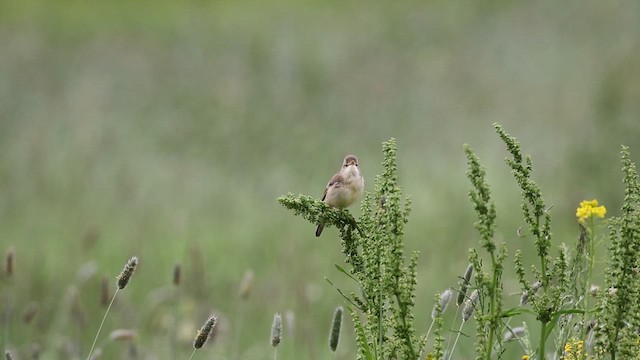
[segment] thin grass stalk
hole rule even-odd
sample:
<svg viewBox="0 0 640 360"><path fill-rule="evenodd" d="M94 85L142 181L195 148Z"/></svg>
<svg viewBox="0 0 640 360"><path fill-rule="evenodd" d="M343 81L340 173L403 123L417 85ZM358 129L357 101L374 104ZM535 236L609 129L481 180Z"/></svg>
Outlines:
<svg viewBox="0 0 640 360"><path fill-rule="evenodd" d="M99 327L87 357L87 360L90 360L96 345L99 336L101 332L106 319L109 312L120 289L121 288L117 287L114 293L102 319Z"/></svg>
<svg viewBox="0 0 640 360"><path fill-rule="evenodd" d="M451 360L453 354L458 341L462 330L462 328L465 323L465 321L463 321L458 329L456 337L452 347L450 350L447 350L449 353L447 360Z"/></svg>
<svg viewBox="0 0 640 360"><path fill-rule="evenodd" d="M5 302L6 306L4 310L3 323L4 330L3 333L3 339L5 348L8 348L9 344L9 334L10 324L12 316L12 290L13 285L12 276L14 275L15 261L15 248L12 246L7 249L4 259L4 264L3 268L8 284L6 294Z"/></svg>
<svg viewBox="0 0 640 360"><path fill-rule="evenodd" d="M472 293L469 298L465 301L465 305L462 311L462 322L458 331L456 338L449 354L448 360L451 360L453 354L461 333L462 328L466 322L470 319L474 312L477 302L479 298L479 292L476 288Z"/></svg>
<svg viewBox="0 0 640 360"><path fill-rule="evenodd" d="M109 312L119 291L125 288L129 282L136 269L138 265L139 261L138 257L134 256L128 260L123 269L117 277L117 286L113 296L106 310L99 327L86 360L90 360L96 345L97 340L104 325L104 323Z"/></svg>
<svg viewBox="0 0 640 360"><path fill-rule="evenodd" d="M596 234L593 216L589 220L589 225L590 233L586 237L589 245L585 247L588 249L588 259L587 279L585 283L584 300L584 309L585 309L583 322L584 324L581 331L582 335L581 338L584 340L587 332L587 326L590 320L588 303L589 305L590 290L592 283L593 269L595 265L595 246Z"/></svg>
<svg viewBox="0 0 640 360"><path fill-rule="evenodd" d="M486 356L486 360L491 360L491 356L493 351L494 328L493 323L495 317L500 315L494 313L495 311L497 291L496 291L498 279L498 273L496 270L497 265L495 256L494 251L490 251L492 264L493 273L492 280L490 296L490 301L489 314L490 318L489 327L489 336L487 345Z"/></svg>
<svg viewBox="0 0 640 360"><path fill-rule="evenodd" d="M244 318L244 300L241 299L238 303L236 311L237 317L237 325L235 333L235 348L232 354L232 359L239 359L240 350L241 346L241 337L243 328Z"/></svg>
<svg viewBox="0 0 640 360"><path fill-rule="evenodd" d="M173 317L173 325L170 331L170 343L172 359L176 359L177 345L177 339L178 317L179 313L178 308L181 293L180 290L181 276L182 268L180 263L177 263L174 267L172 279L172 282L174 286L174 294L172 307Z"/></svg>
<svg viewBox="0 0 640 360"><path fill-rule="evenodd" d="M379 309L378 320L378 345L380 350L376 357L379 358L382 354L383 330L382 318L383 314L382 298L383 286L382 276L381 255L381 248L379 245L378 249L377 260L378 264L379 288L379 301L378 305Z"/></svg>
<svg viewBox="0 0 640 360"><path fill-rule="evenodd" d="M540 329L540 336L539 343L538 356L539 360L545 360L546 333L546 328L549 320L542 316L539 320L541 324ZM547 269L545 254L538 250L541 266L541 282L543 291L547 296L548 292ZM540 229L540 215L535 215L535 229ZM537 232L537 243L542 243L543 241L541 232Z"/></svg>
<svg viewBox="0 0 640 360"><path fill-rule="evenodd" d="M447 340L447 347L448 349L451 344L451 342L453 338L453 332L451 331L449 331L449 336ZM453 319L451 330L452 330L454 325L456 324L459 311L456 311L454 317L454 321ZM460 310L459 305L457 310Z"/></svg>

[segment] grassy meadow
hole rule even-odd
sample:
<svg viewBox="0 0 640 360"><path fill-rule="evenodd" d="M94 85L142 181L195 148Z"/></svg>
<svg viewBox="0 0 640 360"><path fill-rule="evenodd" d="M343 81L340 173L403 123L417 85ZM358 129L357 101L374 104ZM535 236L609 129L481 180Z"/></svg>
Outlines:
<svg viewBox="0 0 640 360"><path fill-rule="evenodd" d="M491 124L498 121L533 156L534 177L551 209L553 244L574 243L579 234L576 210L581 200L596 199L607 208L607 216L618 215L624 196L619 158L621 144L629 145L632 160L640 161L640 2L613 1L459 2L445 1L361 2L276 0L271 2L199 1L86 2L67 0L52 2L0 1L0 253L13 252L14 272L0 279L3 349L10 349L15 359L85 359L105 310L101 292L105 278L113 295L117 276L128 259L137 255L141 261L129 285L119 293L98 340L103 359L189 359L195 334L210 314L218 315L214 338L193 358L262 360L273 356L269 329L275 312L283 313L284 329L277 359L331 359L328 341L332 313L344 300L325 280L326 276L348 293L359 291L333 264L345 265L337 230L332 226L316 239L313 225L285 210L275 199L290 192L318 197L346 154L358 155L368 192L383 169L382 141L397 139L398 183L413 202L405 232L405 249L419 251L415 311L417 333L427 333L435 294L456 285L468 262L468 249L478 244L463 144L469 143L484 164L497 208L497 240L507 242L510 253L521 248L526 267L536 261L533 239L516 235L524 224L520 211L520 191L503 159L508 155ZM335 359L355 359L356 349L351 318L347 313ZM511 259L504 265L505 304L516 304L521 294ZM475 350L472 339L461 337L454 359L472 359ZM134 341L111 341L108 334L115 329L135 329ZM250 294L243 300L238 292L247 269L255 274ZM602 283L606 244L600 244L594 283ZM517 360L523 352L514 344L506 353ZM172 281L175 264L181 264L180 285ZM357 218L361 211L355 205L350 211Z"/></svg>

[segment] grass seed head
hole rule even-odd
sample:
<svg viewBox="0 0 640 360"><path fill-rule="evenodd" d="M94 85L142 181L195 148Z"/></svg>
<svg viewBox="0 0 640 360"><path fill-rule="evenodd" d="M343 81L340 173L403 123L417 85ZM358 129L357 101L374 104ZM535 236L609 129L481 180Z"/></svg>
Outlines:
<svg viewBox="0 0 640 360"><path fill-rule="evenodd" d="M38 314L39 310L39 305L36 301L29 303L25 308L22 314L22 320L25 324L29 324L35 317Z"/></svg>
<svg viewBox="0 0 640 360"><path fill-rule="evenodd" d="M254 277L254 271L250 269L249 269L245 271L239 290L239 295L241 299L247 299L251 293L253 287Z"/></svg>
<svg viewBox="0 0 640 360"><path fill-rule="evenodd" d="M342 323L343 309L340 305L334 312L331 330L329 342L329 346L331 350L335 352L337 348L340 336Z"/></svg>
<svg viewBox="0 0 640 360"><path fill-rule="evenodd" d="M530 291L525 291L523 292L520 300L520 304L521 306L527 304L529 300L530 296L536 294L539 289L540 289L542 285L541 281L535 281L531 286L529 290Z"/></svg>
<svg viewBox="0 0 640 360"><path fill-rule="evenodd" d="M469 264L466 269L461 281L460 288L457 299L456 300L456 305L459 306L463 303L465 299L468 286L470 284L470 280L473 272L473 265Z"/></svg>
<svg viewBox="0 0 640 360"><path fill-rule="evenodd" d="M271 344L273 347L277 347L280 343L282 338L282 321L281 314L279 313L275 313L271 330Z"/></svg>
<svg viewBox="0 0 640 360"><path fill-rule="evenodd" d="M284 316L285 327L287 330L287 335L292 338L294 337L295 325L295 314L292 310L288 309L290 310L285 311Z"/></svg>
<svg viewBox="0 0 640 360"><path fill-rule="evenodd" d="M181 281L181 265L182 264L178 263L174 266L173 273L173 283L175 286L179 286Z"/></svg>
<svg viewBox="0 0 640 360"><path fill-rule="evenodd" d="M505 332L503 336L503 341L506 342L515 339L523 337L525 334L525 328L522 326L519 327L509 328Z"/></svg>
<svg viewBox="0 0 640 360"><path fill-rule="evenodd" d="M452 290L448 288L443 292L440 295L439 301L438 302L434 307L431 314L432 319L435 319L438 315L438 306L440 310L440 313L444 313L451 299L452 295Z"/></svg>
<svg viewBox="0 0 640 360"><path fill-rule="evenodd" d="M119 289L124 289L130 280L137 267L139 262L138 257L134 256L127 263L124 267L121 273L117 276L118 281L117 284Z"/></svg>
<svg viewBox="0 0 640 360"><path fill-rule="evenodd" d="M194 341L193 345L195 349L202 348L211 335L213 329L217 322L217 319L215 315L211 315L202 327L198 332Z"/></svg>
<svg viewBox="0 0 640 360"><path fill-rule="evenodd" d="M479 297L479 291L476 289L471 293L470 298L465 301L463 310L462 315L463 321L467 321L472 316Z"/></svg>
<svg viewBox="0 0 640 360"><path fill-rule="evenodd" d="M15 258L15 248L10 246L7 250L5 255L4 268L5 275L8 277L12 276L14 272Z"/></svg>
<svg viewBox="0 0 640 360"><path fill-rule="evenodd" d="M113 341L125 341L134 340L137 334L135 330L129 329L116 329L111 332L109 338Z"/></svg>

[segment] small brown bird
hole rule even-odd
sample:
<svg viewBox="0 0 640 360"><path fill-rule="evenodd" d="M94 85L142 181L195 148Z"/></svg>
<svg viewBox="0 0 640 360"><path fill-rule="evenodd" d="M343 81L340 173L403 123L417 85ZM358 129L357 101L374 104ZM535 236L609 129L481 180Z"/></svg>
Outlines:
<svg viewBox="0 0 640 360"><path fill-rule="evenodd" d="M347 207L358 201L362 197L364 189L364 179L361 174L357 157L353 155L347 155L344 159L342 166L339 172L332 177L326 187L322 199L328 206L342 209ZM316 230L316 237L320 236L324 227L324 223L320 223Z"/></svg>

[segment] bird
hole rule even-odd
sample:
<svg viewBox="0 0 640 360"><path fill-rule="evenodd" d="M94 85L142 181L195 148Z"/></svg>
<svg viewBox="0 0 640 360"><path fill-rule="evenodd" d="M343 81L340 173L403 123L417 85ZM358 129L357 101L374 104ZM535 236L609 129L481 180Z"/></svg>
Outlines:
<svg viewBox="0 0 640 360"><path fill-rule="evenodd" d="M322 201L331 207L341 209L348 207L361 199L364 191L364 179L361 174L357 157L353 155L347 155L344 159L340 171L333 176L328 183L323 194ZM325 225L321 221L316 230L316 237L320 236Z"/></svg>

